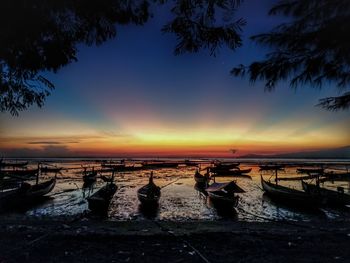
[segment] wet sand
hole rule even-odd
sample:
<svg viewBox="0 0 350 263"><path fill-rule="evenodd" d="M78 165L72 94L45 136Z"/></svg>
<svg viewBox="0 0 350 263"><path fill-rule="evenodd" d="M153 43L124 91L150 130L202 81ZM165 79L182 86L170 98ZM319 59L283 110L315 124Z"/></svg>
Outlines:
<svg viewBox="0 0 350 263"><path fill-rule="evenodd" d="M349 221L315 222L311 223L301 222L296 223L286 222L243 222L221 221L193 221L179 222L146 220L142 221L121 221L117 222L82 219L73 221L31 220L21 221L3 218L0 229L0 262L283 262L350 262L350 226Z"/></svg>

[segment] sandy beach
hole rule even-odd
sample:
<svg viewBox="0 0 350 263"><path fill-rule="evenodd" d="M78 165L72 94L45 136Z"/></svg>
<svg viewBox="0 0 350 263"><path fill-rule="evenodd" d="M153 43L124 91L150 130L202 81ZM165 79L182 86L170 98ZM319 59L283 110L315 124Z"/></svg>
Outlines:
<svg viewBox="0 0 350 263"><path fill-rule="evenodd" d="M86 219L71 221L35 220L20 221L11 219L1 221L0 232L1 262L169 262L279 262L283 261L292 262L349 262L350 256L349 246L350 242L350 225L348 221L328 222L324 221L308 223L276 222L261 223L222 221L197 221L179 222L146 220L142 221L123 221L115 222Z"/></svg>

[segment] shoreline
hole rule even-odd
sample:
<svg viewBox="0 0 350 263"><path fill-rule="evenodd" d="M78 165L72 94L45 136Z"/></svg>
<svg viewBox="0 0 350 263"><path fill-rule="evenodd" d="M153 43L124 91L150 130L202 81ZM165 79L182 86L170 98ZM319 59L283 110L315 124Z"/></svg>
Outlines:
<svg viewBox="0 0 350 263"><path fill-rule="evenodd" d="M308 262L312 261L329 262L336 260L340 262L348 262L350 255L349 247L350 241L350 227L349 220L334 221L301 222L279 221L274 222L214 221L155 221L151 220L135 221L109 221L93 220L84 218L76 221L58 220L24 220L2 219L0 227L0 262L94 262L98 261L105 262L207 262L278 262L282 260L297 262Z"/></svg>

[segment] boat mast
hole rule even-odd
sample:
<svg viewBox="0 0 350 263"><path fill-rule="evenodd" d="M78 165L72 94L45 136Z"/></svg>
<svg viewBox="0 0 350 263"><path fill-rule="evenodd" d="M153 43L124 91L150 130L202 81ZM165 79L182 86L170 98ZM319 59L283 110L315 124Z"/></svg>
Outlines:
<svg viewBox="0 0 350 263"><path fill-rule="evenodd" d="M37 168L36 184L37 185L38 185L39 179L39 172L41 172L41 164L39 161Z"/></svg>
<svg viewBox="0 0 350 263"><path fill-rule="evenodd" d="M276 166L275 173L275 180L277 186L278 184L278 170Z"/></svg>

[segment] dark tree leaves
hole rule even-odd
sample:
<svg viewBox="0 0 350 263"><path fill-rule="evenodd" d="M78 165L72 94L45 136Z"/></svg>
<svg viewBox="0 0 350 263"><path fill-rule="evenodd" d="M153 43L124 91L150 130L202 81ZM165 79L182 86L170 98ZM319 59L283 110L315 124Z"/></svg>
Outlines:
<svg viewBox="0 0 350 263"><path fill-rule="evenodd" d="M198 52L201 48L209 49L211 55L215 55L215 52L224 44L228 47L233 50L241 46L242 42L240 32L245 23L244 19L235 19L235 11L242 1L232 0L219 0L215 1L211 0L204 1L194 0L177 0L172 12L175 18L169 23L163 27L163 32L176 34L178 38L178 43L174 51L176 55L186 52Z"/></svg>
<svg viewBox="0 0 350 263"><path fill-rule="evenodd" d="M10 111L14 116L20 111L27 109L30 105L35 104L41 107L45 99L54 87L49 81L40 76L40 72L47 71L55 72L68 64L77 60L77 44L82 43L89 45L98 45L116 36L117 25L125 25L130 24L143 25L151 16L149 9L152 4L156 6L167 2L171 7L175 18L162 30L177 34L179 42L174 53L195 52L202 48L209 48L212 54L223 44L233 49L241 45L241 39L239 33L244 22L241 18L234 21L233 12L241 0L107 0L1 0L0 6L0 111Z"/></svg>
<svg viewBox="0 0 350 263"><path fill-rule="evenodd" d="M273 89L279 81L284 81L288 80L293 88L306 84L310 84L318 88L327 83L335 83L338 88L342 90L349 89L350 79L350 1L346 0L288 0L281 2L270 10L270 15L281 14L291 17L291 22L285 23L276 27L269 33L253 36L252 39L260 44L270 47L273 51L262 61L255 62L248 66L240 65L232 70L233 75L240 76L249 75L251 81L261 80L265 81L265 87L269 90ZM345 109L350 107L350 98L347 92L343 96L325 99L321 100L319 105L332 110Z"/></svg>

